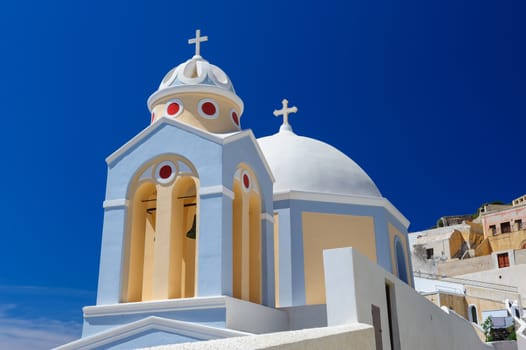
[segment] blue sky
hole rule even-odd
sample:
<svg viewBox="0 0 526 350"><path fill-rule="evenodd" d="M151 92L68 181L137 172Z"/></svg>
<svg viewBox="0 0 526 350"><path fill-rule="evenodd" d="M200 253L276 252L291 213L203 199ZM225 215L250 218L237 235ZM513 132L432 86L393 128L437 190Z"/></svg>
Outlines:
<svg viewBox="0 0 526 350"><path fill-rule="evenodd" d="M271 114L285 97L300 110L290 119L296 133L330 143L354 159L373 179L381 191L411 222L410 232L431 227L441 215L473 213L482 202L497 200L508 202L526 192L524 184L524 134L526 130L526 93L525 4L518 1L407 0L343 1L329 0L321 2L287 1L65 1L4 1L0 6L0 100L2 108L3 134L0 143L3 170L0 175L4 188L2 205L3 241L0 257L0 345L21 349L44 349L80 336L81 306L95 303L106 174L105 158L148 125L150 116L145 103L168 70L192 56L193 48L186 43L198 27L210 40L202 46L202 56L227 71L246 107L241 126L252 129L258 138L277 132L281 122Z"/></svg>

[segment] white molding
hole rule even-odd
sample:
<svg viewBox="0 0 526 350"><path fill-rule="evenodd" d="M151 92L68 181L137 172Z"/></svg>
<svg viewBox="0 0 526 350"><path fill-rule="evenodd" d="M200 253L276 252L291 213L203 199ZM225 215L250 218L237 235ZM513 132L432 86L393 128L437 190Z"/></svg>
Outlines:
<svg viewBox="0 0 526 350"><path fill-rule="evenodd" d="M85 350L94 349L131 336L153 329L203 340L250 335L249 333L227 329L208 326L200 324L169 319L153 316L121 326L116 327L72 342L56 348L54 350Z"/></svg>
<svg viewBox="0 0 526 350"><path fill-rule="evenodd" d="M273 183L275 182L275 178L273 174L265 156L260 147L260 146L251 129L247 129L242 131L242 132L231 135L224 139L224 144L236 141L248 135L251 140L255 146L257 152L264 165L265 168L270 176Z"/></svg>
<svg viewBox="0 0 526 350"><path fill-rule="evenodd" d="M348 204L384 207L391 215L392 215L407 229L409 226L410 222L390 201L383 197L361 196L355 196L336 194L322 193L295 191L282 191L280 192L275 192L273 196L274 202L284 200L301 200L323 202L329 203Z"/></svg>
<svg viewBox="0 0 526 350"><path fill-rule="evenodd" d="M213 134L187 124L185 124L175 119L172 119L166 116L161 116L155 123L151 124L140 132L117 150L106 158L106 163L110 165L127 151L139 143L145 138L156 131L158 129L167 124L196 135L217 144L224 144L224 138L230 135Z"/></svg>
<svg viewBox="0 0 526 350"><path fill-rule="evenodd" d="M234 192L226 187L221 185L217 185L215 186L201 187L199 191L200 196L204 196L214 194L218 194L220 193L230 198L230 199L234 199Z"/></svg>
<svg viewBox="0 0 526 350"><path fill-rule="evenodd" d="M261 213L261 220L265 220L270 222L273 223L274 223L274 219L273 215L272 215L268 213Z"/></svg>
<svg viewBox="0 0 526 350"><path fill-rule="evenodd" d="M224 308L226 304L226 297L219 296L217 297L201 297L177 299L143 302L135 302L115 304L105 305L88 306L83 308L83 313L85 318L93 317L110 316L134 314L143 313L179 311L186 310L209 309Z"/></svg>
<svg viewBox="0 0 526 350"><path fill-rule="evenodd" d="M103 208L105 209L109 208L122 207L128 207L129 203L130 202L126 199L113 199L111 200L105 200L103 203Z"/></svg>

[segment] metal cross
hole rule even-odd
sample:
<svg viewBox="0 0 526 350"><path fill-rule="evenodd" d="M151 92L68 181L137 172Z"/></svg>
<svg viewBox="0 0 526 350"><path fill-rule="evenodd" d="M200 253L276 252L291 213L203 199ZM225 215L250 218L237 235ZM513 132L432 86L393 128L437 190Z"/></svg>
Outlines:
<svg viewBox="0 0 526 350"><path fill-rule="evenodd" d="M201 37L200 34L200 29L197 29L196 32L196 37L188 40L188 44L195 44L195 56L200 56L200 43L203 42L208 41L208 36L205 36Z"/></svg>
<svg viewBox="0 0 526 350"><path fill-rule="evenodd" d="M273 114L277 117L282 116L283 116L283 123L281 127L280 126L280 130L284 129L287 130L292 131L292 129L289 123L288 118L289 114L291 113L295 113L299 110L296 106L288 108L288 100L283 98L282 102L282 106L283 106L281 110L274 110Z"/></svg>

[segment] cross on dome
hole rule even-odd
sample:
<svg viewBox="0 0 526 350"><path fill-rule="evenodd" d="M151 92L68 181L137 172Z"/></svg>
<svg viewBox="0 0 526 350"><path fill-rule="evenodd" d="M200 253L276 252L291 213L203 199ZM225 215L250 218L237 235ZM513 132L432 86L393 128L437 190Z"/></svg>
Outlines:
<svg viewBox="0 0 526 350"><path fill-rule="evenodd" d="M200 36L200 29L197 29L196 32L196 37L188 40L188 44L195 44L195 53L194 57L201 57L200 54L200 46L201 42L209 41L208 40L208 36Z"/></svg>
<svg viewBox="0 0 526 350"><path fill-rule="evenodd" d="M282 116L283 116L283 123L280 128L280 131L286 130L287 131L291 131L292 133L292 129L289 123L288 118L289 114L292 113L296 113L299 109L295 106L289 108L288 105L288 100L283 98L282 102L282 106L283 106L281 110L274 110L273 114L277 117Z"/></svg>

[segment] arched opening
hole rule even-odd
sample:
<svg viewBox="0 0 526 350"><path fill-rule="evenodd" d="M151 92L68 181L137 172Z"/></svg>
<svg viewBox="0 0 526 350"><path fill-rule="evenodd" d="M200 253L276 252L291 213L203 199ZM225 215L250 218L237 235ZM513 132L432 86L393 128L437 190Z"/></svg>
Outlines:
<svg viewBox="0 0 526 350"><path fill-rule="evenodd" d="M128 302L190 297L195 296L197 263L196 252L198 233L198 179L192 165L187 161L178 157L165 157L149 164L135 179L130 188L132 192L130 203L129 227L127 241L126 269L123 284L122 300Z"/></svg>
<svg viewBox="0 0 526 350"><path fill-rule="evenodd" d="M170 271L169 298L182 298L195 296L196 266L197 217L197 187L193 178L189 176L178 178L172 192L173 200L172 218L173 222L171 226L172 230Z"/></svg>
<svg viewBox="0 0 526 350"><path fill-rule="evenodd" d="M401 241L398 237L395 237L395 252L396 258L397 272L398 278L406 283L408 283L407 265L406 266L405 254Z"/></svg>
<svg viewBox="0 0 526 350"><path fill-rule="evenodd" d="M137 188L131 201L131 224L128 254L128 269L127 287L125 299L128 301L139 301L145 299L149 299L151 295L151 278L148 278L151 274L153 266L153 244L155 235L156 223L156 215L155 208L156 204L157 192L155 185L151 182L145 182Z"/></svg>
<svg viewBox="0 0 526 350"><path fill-rule="evenodd" d="M233 296L237 298L250 301L256 303L261 303L262 295L261 268L262 270L261 245L261 199L255 176L250 170L244 168L238 170L235 175L233 185L234 198L233 202L232 233L233 285Z"/></svg>
<svg viewBox="0 0 526 350"><path fill-rule="evenodd" d="M477 308L475 305L471 304L468 307L468 317L471 322L478 324L478 315Z"/></svg>
<svg viewBox="0 0 526 350"><path fill-rule="evenodd" d="M520 244L520 249L526 249L526 240L523 240Z"/></svg>

